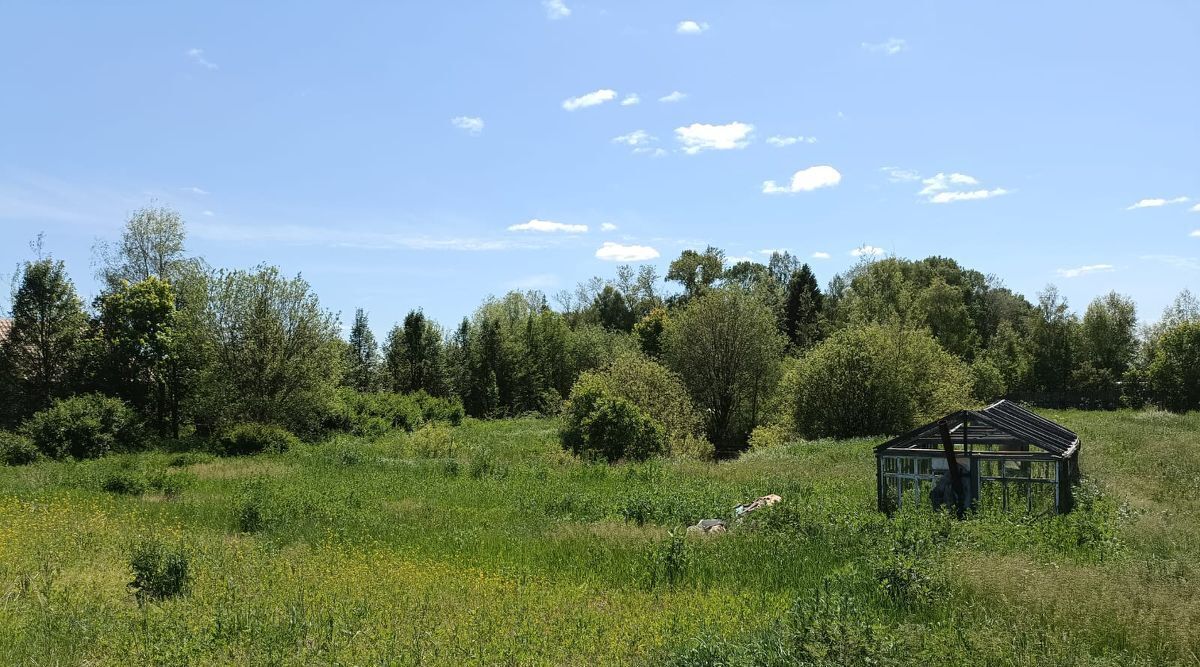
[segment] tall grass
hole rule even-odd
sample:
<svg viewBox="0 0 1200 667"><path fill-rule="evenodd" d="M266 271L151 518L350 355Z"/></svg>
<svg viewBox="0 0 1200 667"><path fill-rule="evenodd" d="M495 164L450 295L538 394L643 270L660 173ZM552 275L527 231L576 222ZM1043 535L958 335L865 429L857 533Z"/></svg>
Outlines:
<svg viewBox="0 0 1200 667"><path fill-rule="evenodd" d="M986 514L961 522L913 511L889 520L874 511L874 466L870 440L802 442L761 450L721 464L671 460L609 466L577 461L560 451L554 420L518 419L393 433L368 441L343 436L276 454L231 459L153 451L86 462L46 462L0 469L0 656L15 664L851 664L873 660L880 664L1195 664L1200 650L1200 499L1200 452L1191 444L1200 430L1200 415L1059 412L1048 414L1081 433L1086 484L1078 512L1051 519ZM132 589L131 544L169 543L189 565L187 592L139 603ZM702 518L732 519L732 508L767 492L786 499L715 538L683 538L681 528Z"/></svg>

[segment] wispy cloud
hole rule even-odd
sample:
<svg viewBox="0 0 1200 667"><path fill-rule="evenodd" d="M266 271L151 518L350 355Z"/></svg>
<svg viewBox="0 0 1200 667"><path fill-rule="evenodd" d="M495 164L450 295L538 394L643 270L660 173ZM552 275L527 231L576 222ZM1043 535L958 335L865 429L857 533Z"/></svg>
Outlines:
<svg viewBox="0 0 1200 667"><path fill-rule="evenodd" d="M188 231L197 238L218 242L249 243L279 243L297 245L312 245L383 250L394 249L462 251L497 251L521 248L542 248L546 245L516 242L512 240L465 237L438 237L369 231L360 231L337 227L321 227L297 225L259 225L204 223L191 223Z"/></svg>
<svg viewBox="0 0 1200 667"><path fill-rule="evenodd" d="M549 20L558 20L566 18L571 15L571 9L566 6L562 0L542 0L542 5Z"/></svg>
<svg viewBox="0 0 1200 667"><path fill-rule="evenodd" d="M1075 278L1095 273L1110 272L1116 269L1112 264L1094 264L1092 265L1086 265L1078 267L1066 269L1061 268L1056 270L1056 274L1064 278Z"/></svg>
<svg viewBox="0 0 1200 667"><path fill-rule="evenodd" d="M629 133L612 138L613 142L633 147L646 145L657 140L655 137L649 134L645 130L639 129Z"/></svg>
<svg viewBox="0 0 1200 667"><path fill-rule="evenodd" d="M885 54L889 56L895 55L905 50L907 46L905 39L893 38L877 43L862 42L862 48L870 52L881 53Z"/></svg>
<svg viewBox="0 0 1200 667"><path fill-rule="evenodd" d="M639 104L641 100L639 95L635 93L630 93L623 98L620 103L621 106L631 106Z"/></svg>
<svg viewBox="0 0 1200 667"><path fill-rule="evenodd" d="M558 233L579 234L588 232L588 225L578 224L569 224L537 219L532 219L525 223L515 224L508 227L508 231L523 232L530 231L544 233Z"/></svg>
<svg viewBox="0 0 1200 667"><path fill-rule="evenodd" d="M925 197L929 203L942 204L958 201L979 200L1009 194L1008 190L1001 188L988 189L984 188L968 189L969 186L977 186L980 182L975 178L966 174L956 173L947 174L940 172L934 176L921 181L924 186L917 195Z"/></svg>
<svg viewBox="0 0 1200 667"><path fill-rule="evenodd" d="M658 98L658 101L662 103L675 103L681 101L687 97L687 94L677 90Z"/></svg>
<svg viewBox="0 0 1200 667"><path fill-rule="evenodd" d="M801 143L813 144L817 142L816 137L796 136L790 136L776 135L768 138L765 143L777 147L785 147Z"/></svg>
<svg viewBox="0 0 1200 667"><path fill-rule="evenodd" d="M865 244L850 251L849 254L854 257L876 257L884 255L886 251L879 247Z"/></svg>
<svg viewBox="0 0 1200 667"><path fill-rule="evenodd" d="M568 111L574 111L580 109L598 105L615 99L617 95L616 91L609 89L601 89L577 97L569 98L562 103L562 108Z"/></svg>
<svg viewBox="0 0 1200 667"><path fill-rule="evenodd" d="M199 187L194 186L186 187L181 189L184 191L196 195L207 195L211 193Z"/></svg>
<svg viewBox="0 0 1200 667"><path fill-rule="evenodd" d="M676 33L688 35L698 35L708 30L710 26L705 22L698 22L694 20L685 20L679 22L676 27Z"/></svg>
<svg viewBox="0 0 1200 667"><path fill-rule="evenodd" d="M1164 264L1181 269L1195 271L1200 271L1200 259L1193 257L1188 257L1173 255L1163 255L1142 255L1140 259Z"/></svg>
<svg viewBox="0 0 1200 667"><path fill-rule="evenodd" d="M509 289L543 289L554 287L559 284L559 279L557 275L544 273L522 276L508 282L504 285Z"/></svg>
<svg viewBox="0 0 1200 667"><path fill-rule="evenodd" d="M615 223L606 222L601 224L601 230L608 232L615 231L619 228Z"/></svg>
<svg viewBox="0 0 1200 667"><path fill-rule="evenodd" d="M817 251L812 253L811 257L814 259L826 260L831 258L831 254L827 252Z"/></svg>
<svg viewBox="0 0 1200 667"><path fill-rule="evenodd" d="M1200 229L1198 229L1193 231L1188 235L1191 237L1196 238L1200 238Z"/></svg>
<svg viewBox="0 0 1200 667"><path fill-rule="evenodd" d="M763 194L790 194L813 191L820 188L836 186L840 183L841 175L839 171L830 165L819 165L806 168L795 172L789 184L784 186L778 185L773 179L763 182L762 190Z"/></svg>
<svg viewBox="0 0 1200 667"><path fill-rule="evenodd" d="M207 217L214 217L215 215L214 211L208 210L204 210L201 214Z"/></svg>
<svg viewBox="0 0 1200 667"><path fill-rule="evenodd" d="M602 260L609 261L636 262L654 259L660 256L659 251L652 247L641 245L627 245L611 242L604 242L600 248L596 250L595 257Z"/></svg>
<svg viewBox="0 0 1200 667"><path fill-rule="evenodd" d="M675 128L676 140L682 145L682 150L688 154L695 154L707 150L720 150L741 149L749 144L754 128L752 124L734 122L722 125L718 125L695 123L690 126Z"/></svg>
<svg viewBox="0 0 1200 667"><path fill-rule="evenodd" d="M1160 207L1168 205L1179 204L1188 202L1189 198L1185 196L1181 196L1170 199L1162 198L1152 198L1142 199L1127 207L1126 211L1144 208L1149 208ZM1200 210L1200 205L1198 205L1192 210Z"/></svg>
<svg viewBox="0 0 1200 667"><path fill-rule="evenodd" d="M198 48L191 48L185 54L196 64L207 69L214 70L218 69L218 65L210 61L205 58L203 50Z"/></svg>
<svg viewBox="0 0 1200 667"><path fill-rule="evenodd" d="M451 118L451 124L455 127L464 131L473 136L478 136L483 132L485 124L482 118L478 117L462 116Z"/></svg>
<svg viewBox="0 0 1200 667"><path fill-rule="evenodd" d="M1192 212L1200 212L1200 203L1199 203L1195 205L1189 210Z"/></svg>
<svg viewBox="0 0 1200 667"><path fill-rule="evenodd" d="M895 167L882 167L881 170L887 173L889 182L909 182L919 180L921 177L919 173L913 170L902 169Z"/></svg>

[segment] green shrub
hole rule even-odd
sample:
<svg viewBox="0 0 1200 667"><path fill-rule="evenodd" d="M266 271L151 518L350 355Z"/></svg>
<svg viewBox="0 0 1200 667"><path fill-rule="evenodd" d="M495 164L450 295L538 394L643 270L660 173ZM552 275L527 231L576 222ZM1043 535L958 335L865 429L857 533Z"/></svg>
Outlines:
<svg viewBox="0 0 1200 667"><path fill-rule="evenodd" d="M994 363L987 359L979 358L969 366L972 385L972 395L975 400L982 403L990 403L1003 397L1007 390L1002 372Z"/></svg>
<svg viewBox="0 0 1200 667"><path fill-rule="evenodd" d="M749 440L749 451L759 451L777 447L781 447L788 442L790 434L787 428L780 425L766 425L757 427L751 432Z"/></svg>
<svg viewBox="0 0 1200 667"><path fill-rule="evenodd" d="M195 476L183 471L165 469L161 469L147 475L147 484L150 489L160 492L168 499L173 499L177 497L185 490L194 484Z"/></svg>
<svg viewBox="0 0 1200 667"><path fill-rule="evenodd" d="M162 600L178 596L187 592L191 579L188 555L180 545L168 545L156 538L142 539L131 548L130 565L135 579L129 584L140 604L150 600Z"/></svg>
<svg viewBox="0 0 1200 667"><path fill-rule="evenodd" d="M396 428L412 432L429 422L443 422L458 426L466 414L459 398L444 398L433 396L423 391L407 394L384 392L359 392L350 388L342 388L339 392L340 406L327 427L350 432L361 437L376 438Z"/></svg>
<svg viewBox="0 0 1200 667"><path fill-rule="evenodd" d="M225 456L233 456L252 455L262 453L282 453L299 444L299 439L281 426L271 424L243 423L235 426L222 434L217 443L218 452Z"/></svg>
<svg viewBox="0 0 1200 667"><path fill-rule="evenodd" d="M966 365L947 352L926 332L882 325L864 325L840 330L810 351L785 374L779 388L791 410L796 430L805 437L850 437L904 432L923 422L935 419L971 404L972 381Z"/></svg>
<svg viewBox="0 0 1200 667"><path fill-rule="evenodd" d="M148 486L146 478L138 470L126 468L119 468L106 473L101 479L101 488L106 492L124 495L140 496L145 492Z"/></svg>
<svg viewBox="0 0 1200 667"><path fill-rule="evenodd" d="M137 448L141 441L141 435L134 412L120 400L98 394L86 394L56 401L50 408L34 414L22 428L40 452L52 458L60 459L68 455L78 459L98 458L112 451L127 451Z"/></svg>
<svg viewBox="0 0 1200 667"><path fill-rule="evenodd" d="M1200 321L1180 324L1166 331L1155 346L1154 356L1147 373L1152 396L1162 407L1173 412L1183 412L1191 410L1200 410Z"/></svg>
<svg viewBox="0 0 1200 667"><path fill-rule="evenodd" d="M704 461L711 461L716 457L715 446L701 435L688 434L680 438L668 439L669 454L676 457Z"/></svg>
<svg viewBox="0 0 1200 667"><path fill-rule="evenodd" d="M23 465L35 462L39 455L38 449L29 438L22 435L6 431L0 430L0 464L12 466Z"/></svg>
<svg viewBox="0 0 1200 667"><path fill-rule="evenodd" d="M665 451L667 447L666 435L661 425L648 417L627 400L607 393L597 382L582 382L573 387L571 397L564 408L564 421L561 433L562 445L576 455L614 462L621 459L642 460Z"/></svg>
<svg viewBox="0 0 1200 667"><path fill-rule="evenodd" d="M450 427L438 424L429 424L412 433L409 437L409 443L413 455L422 458L446 458L453 457L457 451Z"/></svg>

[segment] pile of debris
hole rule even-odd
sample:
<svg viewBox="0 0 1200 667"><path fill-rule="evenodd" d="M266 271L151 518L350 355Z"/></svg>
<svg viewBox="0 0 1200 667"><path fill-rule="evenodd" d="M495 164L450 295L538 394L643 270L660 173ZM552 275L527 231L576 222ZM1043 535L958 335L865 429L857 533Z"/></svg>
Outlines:
<svg viewBox="0 0 1200 667"><path fill-rule="evenodd" d="M758 498L749 504L740 504L732 510L736 521L757 510L774 505L783 499L777 494L769 494ZM702 519L695 524L687 528L687 534L692 535L718 535L727 532L728 527L725 521L721 519Z"/></svg>

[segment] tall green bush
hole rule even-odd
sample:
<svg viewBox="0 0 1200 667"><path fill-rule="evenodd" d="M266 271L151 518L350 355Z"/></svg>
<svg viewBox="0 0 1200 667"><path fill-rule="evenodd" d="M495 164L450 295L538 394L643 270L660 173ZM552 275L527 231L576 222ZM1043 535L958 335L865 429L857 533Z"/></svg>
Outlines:
<svg viewBox="0 0 1200 667"><path fill-rule="evenodd" d="M625 352L620 354L609 364L601 369L582 373L576 385L600 387L606 393L627 400L640 411L661 424L668 439L670 450L694 448L696 439L703 444L703 419L695 408L681 379L669 369L639 353Z"/></svg>
<svg viewBox="0 0 1200 667"><path fill-rule="evenodd" d="M622 459L643 460L667 450L667 439L663 427L642 412L629 401L606 391L599 382L586 381L576 384L564 408L564 419L561 436L564 447L579 456L615 462Z"/></svg>
<svg viewBox="0 0 1200 667"><path fill-rule="evenodd" d="M946 351L926 332L892 326L866 325L841 330L814 348L788 371L780 385L785 404L790 406L795 428L806 437L847 437L902 432L970 404L973 382L966 365Z"/></svg>
<svg viewBox="0 0 1200 667"><path fill-rule="evenodd" d="M98 458L112 451L125 451L134 449L141 443L141 432L135 414L120 400L99 394L84 394L56 401L52 406L33 415L23 426L23 430L41 453L52 458L74 457L80 459Z"/></svg>
<svg viewBox="0 0 1200 667"><path fill-rule="evenodd" d="M1155 355L1148 370L1148 379L1154 399L1166 409L1177 412L1200 409L1200 322L1182 323L1170 329L1161 336L1155 349Z"/></svg>

